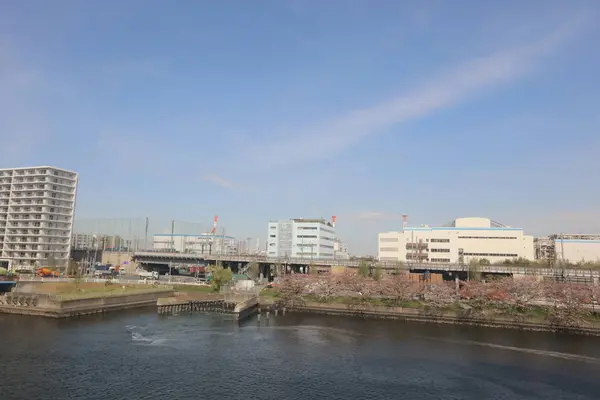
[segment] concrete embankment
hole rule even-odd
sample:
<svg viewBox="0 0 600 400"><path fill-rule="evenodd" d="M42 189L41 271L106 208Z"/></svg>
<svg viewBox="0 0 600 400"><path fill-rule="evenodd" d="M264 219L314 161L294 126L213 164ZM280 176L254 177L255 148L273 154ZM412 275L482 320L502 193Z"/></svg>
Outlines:
<svg viewBox="0 0 600 400"><path fill-rule="evenodd" d="M52 294L28 292L24 293L14 292L0 297L0 312L16 314L61 318L93 314L139 307L156 305L158 298L173 296L173 288L156 288L131 293L113 294L105 296L97 294L93 296L70 299L62 299L58 296Z"/></svg>
<svg viewBox="0 0 600 400"><path fill-rule="evenodd" d="M521 320L508 316L470 316L458 311L431 311L415 308L370 306L359 306L343 304L327 304L312 302L307 302L303 306L287 307L288 311L360 317L365 318L393 319L409 321L450 324L457 324L536 331L546 331L551 332L562 331L577 334L600 336L600 322L589 323L585 326L578 327L566 326L559 326L543 319L525 318ZM275 304L261 304L260 307L266 309L278 308Z"/></svg>
<svg viewBox="0 0 600 400"><path fill-rule="evenodd" d="M240 302L228 302L223 299L223 296L211 296L207 295L201 296L188 296L179 294L174 297L158 299L157 304L156 302L158 314L199 311L200 312L211 312L229 314L236 320L243 320L255 314L258 308L258 298L256 297Z"/></svg>

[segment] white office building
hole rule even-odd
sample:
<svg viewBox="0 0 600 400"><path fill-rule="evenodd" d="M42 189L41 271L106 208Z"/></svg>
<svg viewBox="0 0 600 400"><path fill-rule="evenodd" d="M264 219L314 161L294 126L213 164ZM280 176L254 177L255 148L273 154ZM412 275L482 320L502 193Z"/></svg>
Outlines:
<svg viewBox="0 0 600 400"><path fill-rule="evenodd" d="M328 259L334 259L334 246L336 238L335 229L333 223L322 219L292 219L288 220L272 221L268 225L267 257L278 257L297 258L309 260Z"/></svg>
<svg viewBox="0 0 600 400"><path fill-rule="evenodd" d="M195 234L153 234L153 250L158 251L200 254L233 255L239 253L239 242L235 240L235 237L222 235L216 235L211 233Z"/></svg>
<svg viewBox="0 0 600 400"><path fill-rule="evenodd" d="M405 225L401 231L380 233L378 255L380 261L396 261L422 263L468 263L474 259L486 259L493 263L501 262L509 259L523 258L534 261L534 254L533 237L525 235L522 228L514 228L497 223L485 218L460 218L447 225L438 227L421 226L417 227L409 227Z"/></svg>
<svg viewBox="0 0 600 400"><path fill-rule="evenodd" d="M74 172L47 166L7 169L0 169L0 259L10 260L13 268L20 265L27 266L38 266L47 265L61 267L66 266L69 259L78 179L78 174Z"/></svg>

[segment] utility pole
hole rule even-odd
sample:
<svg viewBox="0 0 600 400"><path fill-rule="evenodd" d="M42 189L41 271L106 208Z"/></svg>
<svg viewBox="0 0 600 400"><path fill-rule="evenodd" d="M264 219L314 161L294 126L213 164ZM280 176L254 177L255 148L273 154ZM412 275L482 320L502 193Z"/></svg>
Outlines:
<svg viewBox="0 0 600 400"><path fill-rule="evenodd" d="M172 259L170 263L169 264L169 281L171 280L172 272L172 265L175 258L175 247L174 232L175 222L176 221L172 220L171 228L171 232L172 254Z"/></svg>
<svg viewBox="0 0 600 400"><path fill-rule="evenodd" d="M148 233L149 219L150 218L146 217L145 222L145 235L144 246L144 250L147 251L148 249Z"/></svg>

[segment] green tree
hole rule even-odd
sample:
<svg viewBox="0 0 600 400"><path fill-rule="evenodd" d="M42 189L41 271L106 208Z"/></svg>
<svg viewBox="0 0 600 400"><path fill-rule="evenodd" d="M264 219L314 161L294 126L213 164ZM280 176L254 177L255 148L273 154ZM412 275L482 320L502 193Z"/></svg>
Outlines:
<svg viewBox="0 0 600 400"><path fill-rule="evenodd" d="M469 267L468 276L469 280L476 281L481 281L481 273L480 268L479 268L481 264L479 259L471 259L469 263Z"/></svg>
<svg viewBox="0 0 600 400"><path fill-rule="evenodd" d="M226 283L233 279L233 275L231 270L227 268L223 268L221 265L217 264L213 269L212 274L212 285L215 291L217 291Z"/></svg>
<svg viewBox="0 0 600 400"><path fill-rule="evenodd" d="M0 267L0 276L4 276L8 275L8 270L6 268L2 267Z"/></svg>
<svg viewBox="0 0 600 400"><path fill-rule="evenodd" d="M368 277L369 275L370 266L369 265L366 261L362 260L364 261L360 261L359 266L359 274L364 277Z"/></svg>
<svg viewBox="0 0 600 400"><path fill-rule="evenodd" d="M383 271L381 265L377 264L375 267L373 276L374 280L378 281L382 279L383 275Z"/></svg>

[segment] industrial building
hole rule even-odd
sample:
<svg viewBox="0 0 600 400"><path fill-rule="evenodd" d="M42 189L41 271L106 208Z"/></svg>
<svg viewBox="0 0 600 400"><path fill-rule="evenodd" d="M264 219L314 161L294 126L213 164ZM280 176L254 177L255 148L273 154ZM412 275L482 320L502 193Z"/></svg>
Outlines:
<svg viewBox="0 0 600 400"><path fill-rule="evenodd" d="M550 264L559 263L567 264L590 263L600 263L600 235L586 234L554 234L547 237L535 239L535 248L536 260Z"/></svg>
<svg viewBox="0 0 600 400"><path fill-rule="evenodd" d="M350 257L349 253L348 246L347 244L338 239L334 239L334 258L337 259L349 259Z"/></svg>
<svg viewBox="0 0 600 400"><path fill-rule="evenodd" d="M217 254L232 255L238 253L238 243L234 237L209 233L197 234L172 234L153 234L153 250L167 252L191 253L198 254Z"/></svg>
<svg viewBox="0 0 600 400"><path fill-rule="evenodd" d="M432 227L425 225L418 227L407 227L406 216L403 216L403 226L401 231L380 233L378 255L380 261L394 261L424 263L468 263L474 260L485 259L492 263L502 262L508 259L524 258L530 260L534 259L533 237L525 235L522 228L514 228L492 221L487 218L459 218L444 226Z"/></svg>
<svg viewBox="0 0 600 400"><path fill-rule="evenodd" d="M298 218L288 220L272 221L268 223L267 255L270 257L277 257L298 258L310 260L325 259L334 259L334 246L336 238L335 227L335 217L332 222L322 219L308 219Z"/></svg>
<svg viewBox="0 0 600 400"><path fill-rule="evenodd" d="M11 261L12 267L48 265L62 267L66 266L70 253L78 178L78 173L48 166L22 168L0 169L0 258Z"/></svg>

